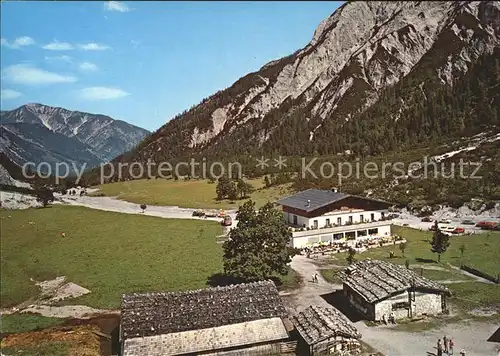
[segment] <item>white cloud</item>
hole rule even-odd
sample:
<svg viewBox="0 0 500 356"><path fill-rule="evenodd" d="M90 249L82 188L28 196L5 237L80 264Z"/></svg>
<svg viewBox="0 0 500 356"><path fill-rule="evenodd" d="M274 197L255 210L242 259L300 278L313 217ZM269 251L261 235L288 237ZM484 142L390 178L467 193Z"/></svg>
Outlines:
<svg viewBox="0 0 500 356"><path fill-rule="evenodd" d="M118 88L100 87L88 87L81 90L79 94L80 98L86 100L109 100L122 98L130 95L131 94Z"/></svg>
<svg viewBox="0 0 500 356"><path fill-rule="evenodd" d="M22 96L23 94L17 91L10 89L2 89L1 92L0 96L1 100L10 100L15 99Z"/></svg>
<svg viewBox="0 0 500 356"><path fill-rule="evenodd" d="M84 62L79 65L79 69L85 71L95 71L99 68L93 63L88 62Z"/></svg>
<svg viewBox="0 0 500 356"><path fill-rule="evenodd" d="M109 49L110 47L108 46L93 42L85 44L80 44L79 47L81 50L90 51L100 51Z"/></svg>
<svg viewBox="0 0 500 356"><path fill-rule="evenodd" d="M62 61L70 63L74 62L73 61L73 60L70 56L66 55L62 55L60 56L45 56L45 60L52 61Z"/></svg>
<svg viewBox="0 0 500 356"><path fill-rule="evenodd" d="M43 46L42 47L42 48L47 50L62 51L73 50L74 48L75 47L71 44L66 42L62 42L54 41L50 43Z"/></svg>
<svg viewBox="0 0 500 356"><path fill-rule="evenodd" d="M9 42L6 38L1 38L1 45L13 49L18 49L22 47L33 45L35 44L35 42L31 37L25 36L24 36L16 38L13 42Z"/></svg>
<svg viewBox="0 0 500 356"><path fill-rule="evenodd" d="M6 67L2 72L2 79L12 83L28 85L41 85L45 84L68 83L72 83L77 81L77 78L43 70L26 64L19 64Z"/></svg>
<svg viewBox="0 0 500 356"><path fill-rule="evenodd" d="M128 12L131 10L125 3L124 3L116 1L108 1L104 3L104 9L107 11Z"/></svg>

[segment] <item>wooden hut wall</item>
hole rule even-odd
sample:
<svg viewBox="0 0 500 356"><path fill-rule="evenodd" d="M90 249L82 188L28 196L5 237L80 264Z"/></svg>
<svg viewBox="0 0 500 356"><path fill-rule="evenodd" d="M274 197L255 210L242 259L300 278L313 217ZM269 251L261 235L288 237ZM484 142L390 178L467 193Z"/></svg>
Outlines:
<svg viewBox="0 0 500 356"><path fill-rule="evenodd" d="M374 320L375 316L375 305L367 302L355 291L347 285L343 283L343 289L344 295L352 306L354 306L358 312L362 314L370 320Z"/></svg>

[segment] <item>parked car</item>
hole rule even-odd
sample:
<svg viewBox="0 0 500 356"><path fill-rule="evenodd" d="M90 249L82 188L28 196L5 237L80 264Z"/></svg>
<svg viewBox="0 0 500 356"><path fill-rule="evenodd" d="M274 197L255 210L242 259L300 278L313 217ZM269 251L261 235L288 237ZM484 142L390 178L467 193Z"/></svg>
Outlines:
<svg viewBox="0 0 500 356"><path fill-rule="evenodd" d="M451 220L449 219L442 219L438 222L440 223L447 224L451 223Z"/></svg>
<svg viewBox="0 0 500 356"><path fill-rule="evenodd" d="M425 217L420 220L423 222L433 222L433 219L430 217Z"/></svg>
<svg viewBox="0 0 500 356"><path fill-rule="evenodd" d="M497 225L497 222L493 221L481 221L476 224L476 227L479 227L484 230L494 230Z"/></svg>
<svg viewBox="0 0 500 356"><path fill-rule="evenodd" d="M467 219L465 220L464 221L463 219L462 224L467 225L475 225L475 222L473 220Z"/></svg>
<svg viewBox="0 0 500 356"><path fill-rule="evenodd" d="M192 216L197 217L195 216L200 217L204 217L205 215L205 213L201 210L195 210L194 212L193 210Z"/></svg>
<svg viewBox="0 0 500 356"><path fill-rule="evenodd" d="M455 231L456 227L454 226L445 226L443 227L438 227L442 230L440 231L452 233Z"/></svg>
<svg viewBox="0 0 500 356"><path fill-rule="evenodd" d="M205 212L205 216L207 217L214 218L218 216L217 212L210 211L206 211L208 212Z"/></svg>
<svg viewBox="0 0 500 356"><path fill-rule="evenodd" d="M221 221L221 225L226 226L231 226L232 224L232 220L230 216L229 215L225 215L223 220Z"/></svg>
<svg viewBox="0 0 500 356"><path fill-rule="evenodd" d="M465 232L465 229L460 227L456 227L452 232L454 234L461 234Z"/></svg>

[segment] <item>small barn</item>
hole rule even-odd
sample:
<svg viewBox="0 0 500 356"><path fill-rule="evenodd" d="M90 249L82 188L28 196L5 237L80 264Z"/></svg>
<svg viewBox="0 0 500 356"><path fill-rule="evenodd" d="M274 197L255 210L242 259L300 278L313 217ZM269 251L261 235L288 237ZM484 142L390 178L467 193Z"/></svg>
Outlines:
<svg viewBox="0 0 500 356"><path fill-rule="evenodd" d="M336 355L355 354L360 352L361 346L359 341L361 336L357 330L347 318L339 311L333 307L327 307L311 306L294 316L291 320L297 331L300 336L298 345L299 355Z"/></svg>
<svg viewBox="0 0 500 356"><path fill-rule="evenodd" d="M120 341L123 356L211 355L260 355L279 354L290 348L289 334L285 326L286 312L275 285L271 280L253 283L180 292L128 294L123 296L121 308Z"/></svg>
<svg viewBox="0 0 500 356"><path fill-rule="evenodd" d="M452 294L447 287L419 275L413 271L402 266L385 261L375 260L363 260L346 268L342 274L343 284L343 291L350 304L369 320L379 321L388 318L392 314L395 319L406 318L413 318L424 315L437 315L446 311L446 297Z"/></svg>

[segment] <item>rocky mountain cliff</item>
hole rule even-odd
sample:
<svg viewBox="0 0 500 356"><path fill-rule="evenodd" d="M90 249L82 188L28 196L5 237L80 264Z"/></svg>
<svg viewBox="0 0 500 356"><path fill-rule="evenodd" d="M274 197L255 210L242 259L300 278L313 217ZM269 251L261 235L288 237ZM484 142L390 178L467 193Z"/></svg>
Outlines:
<svg viewBox="0 0 500 356"><path fill-rule="evenodd" d="M78 164L87 163L88 168L110 160L115 157L131 149L149 134L148 131L119 120L115 120L108 116L68 110L63 108L52 107L40 104L27 104L14 110L1 112L1 129L0 147L9 159L19 165L29 162L39 163L43 161L53 164L60 162L74 162Z"/></svg>
<svg viewBox="0 0 500 356"><path fill-rule="evenodd" d="M246 75L231 86L204 100L198 105L174 118L145 140L135 149L116 160L140 160L151 158L158 161L173 157L201 154L208 156L244 155L277 152L282 155L317 154L337 154L348 149L356 153L375 154L425 141L436 135L454 135L476 126L499 124L498 79L489 77L476 88L463 87L459 94L483 92L490 113L480 114L468 105L478 105L479 95L470 97L477 102L466 104L453 90L471 68L497 68L500 43L500 5L499 1L383 2L369 2L357 1L344 4L318 26L310 43L289 56L266 64L257 72ZM441 105L449 109L444 117L438 117L432 108Z"/></svg>

